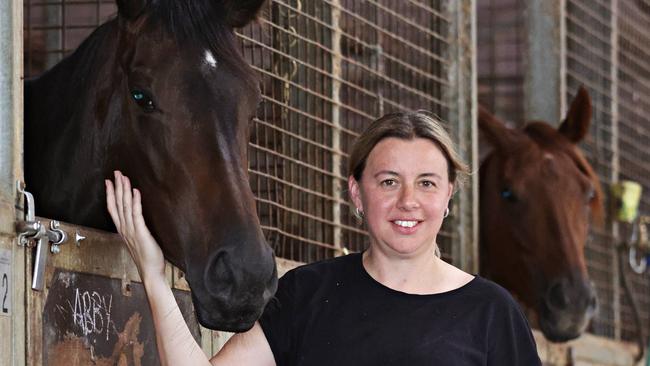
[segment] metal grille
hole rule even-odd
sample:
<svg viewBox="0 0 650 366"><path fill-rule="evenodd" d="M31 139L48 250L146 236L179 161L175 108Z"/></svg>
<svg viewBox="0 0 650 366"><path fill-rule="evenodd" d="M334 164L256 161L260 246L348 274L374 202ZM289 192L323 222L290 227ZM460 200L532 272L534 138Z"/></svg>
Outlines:
<svg viewBox="0 0 650 366"><path fill-rule="evenodd" d="M478 55L477 59L478 67L478 95L479 103L486 107L505 121L510 125L519 126L524 124L524 113L523 92L524 78L523 59L526 40L523 17L524 6L523 2L516 0L485 0L477 2L477 29Z"/></svg>
<svg viewBox="0 0 650 366"><path fill-rule="evenodd" d="M650 214L650 151L647 146L650 141L650 32L650 3L646 0L618 0L618 60L617 75L618 107L618 144L620 179L629 179L640 183L644 190L640 206L640 213ZM650 329L650 272L640 276L628 270L628 276L641 311L642 328L647 336ZM621 307L622 339L634 339L635 329L633 325L635 321L627 297L622 296Z"/></svg>
<svg viewBox="0 0 650 366"><path fill-rule="evenodd" d="M593 116L588 140L580 145L599 177L604 192L609 192L609 187L613 179L614 148L615 144L612 133L614 106L613 101L612 46L613 14L611 10L611 1L605 0L594 1L570 0L566 2L566 76L567 90L566 99L569 104L580 85L584 85L590 92L593 106ZM590 277L594 281L599 301L599 310L591 325L591 331L595 334L614 338L617 322L617 276L615 260L615 242L611 220L607 217L605 227L593 227L585 251Z"/></svg>
<svg viewBox="0 0 650 366"><path fill-rule="evenodd" d="M448 32L451 23L442 1L379 1L329 0L305 2L296 0L279 0L271 2L262 24L249 27L240 33L246 55L254 66L263 76L264 105L253 128L250 152L251 162L251 184L258 198L259 214L270 241L279 256L305 263L334 256L343 248L355 251L362 250L366 244L365 232L352 215L347 199L347 154L358 133L376 117L388 112L409 109L429 109L446 119L450 114L450 105L443 100L443 93L451 87L449 80L449 61L445 54L451 42ZM454 229L447 226L441 236L441 245L449 260Z"/></svg>
<svg viewBox="0 0 650 366"><path fill-rule="evenodd" d="M453 34L457 31L456 3L442 0L395 1L387 0L320 0L316 1L270 0L261 20L238 31L245 57L262 77L263 102L251 128L249 156L251 186L257 198L258 211L266 236L279 257L305 262L336 256L345 248L354 251L362 250L367 244L366 234L351 213L347 198L347 154L356 136L370 122L380 115L396 110L429 109L446 120L454 118L456 122L448 126L454 139L463 147L462 156L471 156L471 144L466 143L469 120L458 119L460 98L451 81L458 57L452 57L451 49L459 45ZM25 0L26 75L36 76L68 54L97 26L115 13L114 1L107 0L42 0ZM461 218L471 217L466 204L460 208L457 194L451 216L445 223L439 241L445 259L458 263L462 252L452 248L461 237ZM471 202L471 188L462 193ZM455 102L449 102L450 96L459 97Z"/></svg>
<svg viewBox="0 0 650 366"><path fill-rule="evenodd" d="M94 29L116 13L115 1L109 0L24 0L24 31L25 73L26 77L36 76L45 70L53 66L65 56L74 51L77 47Z"/></svg>

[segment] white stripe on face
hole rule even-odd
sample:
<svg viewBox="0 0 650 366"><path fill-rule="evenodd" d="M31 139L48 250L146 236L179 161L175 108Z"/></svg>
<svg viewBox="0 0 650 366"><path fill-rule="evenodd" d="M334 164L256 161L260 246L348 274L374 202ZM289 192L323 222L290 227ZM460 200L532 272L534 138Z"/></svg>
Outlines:
<svg viewBox="0 0 650 366"><path fill-rule="evenodd" d="M204 59L205 62L209 65L214 68L216 68L217 65L217 61L210 50L205 50Z"/></svg>

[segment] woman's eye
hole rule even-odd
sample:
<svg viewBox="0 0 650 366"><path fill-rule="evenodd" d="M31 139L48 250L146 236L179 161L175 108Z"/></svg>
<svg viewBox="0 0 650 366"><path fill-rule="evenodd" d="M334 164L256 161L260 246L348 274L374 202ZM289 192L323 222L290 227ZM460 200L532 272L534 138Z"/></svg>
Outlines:
<svg viewBox="0 0 650 366"><path fill-rule="evenodd" d="M381 185L389 187L394 185L397 184L396 180L392 179L386 179L381 182Z"/></svg>
<svg viewBox="0 0 650 366"><path fill-rule="evenodd" d="M146 112L152 112L156 110L156 106L151 97L146 91L140 90L132 90L131 93L132 98L138 105L141 108Z"/></svg>
<svg viewBox="0 0 650 366"><path fill-rule="evenodd" d="M428 188L432 188L436 187L436 184L434 182L430 181L422 181L421 184L423 187Z"/></svg>

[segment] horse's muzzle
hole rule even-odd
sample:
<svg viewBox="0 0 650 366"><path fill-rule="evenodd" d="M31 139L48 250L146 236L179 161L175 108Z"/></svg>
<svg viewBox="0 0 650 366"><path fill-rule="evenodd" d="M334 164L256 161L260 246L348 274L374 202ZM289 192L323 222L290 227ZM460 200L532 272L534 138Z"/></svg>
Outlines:
<svg viewBox="0 0 650 366"><path fill-rule="evenodd" d="M597 300L592 283L583 278L576 280L569 278L561 278L550 285L547 290L546 294L542 300L538 310L540 325L542 331L548 340L555 342L564 342L578 337L586 328L597 309Z"/></svg>
<svg viewBox="0 0 650 366"><path fill-rule="evenodd" d="M188 277L199 323L206 328L232 332L241 332L250 329L261 315L267 303L275 293L277 286L277 271L273 254L270 248L264 244L263 252L253 257L246 256L227 250L219 250L208 262L198 284L195 278Z"/></svg>

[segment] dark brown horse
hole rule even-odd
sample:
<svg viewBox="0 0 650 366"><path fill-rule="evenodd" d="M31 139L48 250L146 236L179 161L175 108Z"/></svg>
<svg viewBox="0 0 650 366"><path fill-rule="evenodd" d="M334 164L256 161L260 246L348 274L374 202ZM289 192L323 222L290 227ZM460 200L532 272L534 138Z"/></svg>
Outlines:
<svg viewBox="0 0 650 366"><path fill-rule="evenodd" d="M509 129L483 108L479 111L479 130L494 148L481 165L480 172L480 256L482 273L508 288L526 305L536 310L540 328L550 341L566 341L577 337L584 331L596 308L595 292L587 274L584 252L591 216L602 217L602 196L597 176L576 145L587 135L591 117L591 102L588 94L582 87L572 103L566 118L557 130L544 122L531 122L521 130Z"/></svg>
<svg viewBox="0 0 650 366"><path fill-rule="evenodd" d="M199 321L206 327L238 332L250 328L275 290L277 281L273 255L261 232L247 173L248 125L260 99L256 78L240 54L233 30L254 19L265 0L117 0L118 14L116 18L99 27L74 53L39 78L25 83L25 171L27 187L35 194L38 215L103 229L114 230L106 211L103 180L112 176L113 170L122 170L142 192L145 218L168 259L186 272Z"/></svg>

